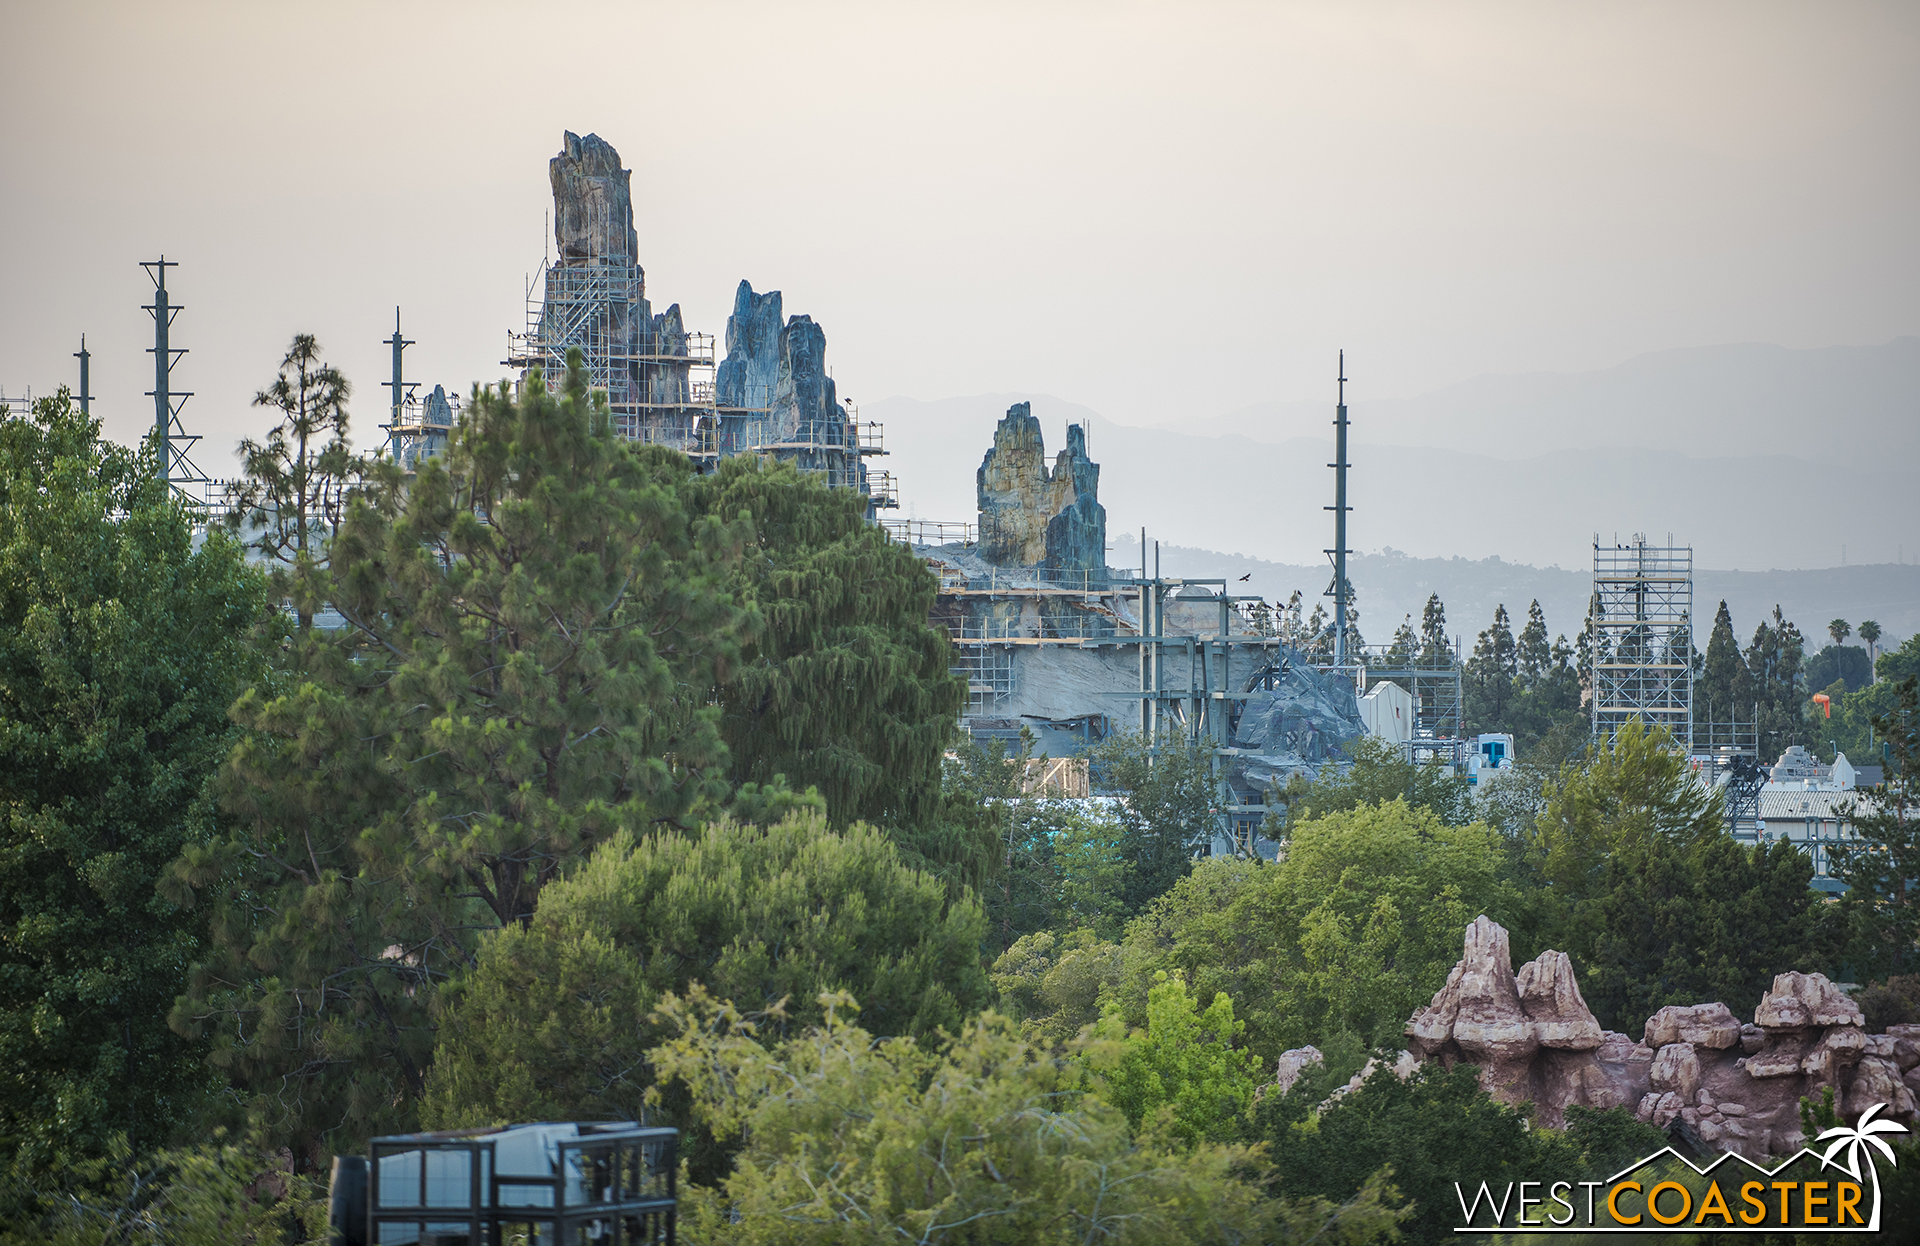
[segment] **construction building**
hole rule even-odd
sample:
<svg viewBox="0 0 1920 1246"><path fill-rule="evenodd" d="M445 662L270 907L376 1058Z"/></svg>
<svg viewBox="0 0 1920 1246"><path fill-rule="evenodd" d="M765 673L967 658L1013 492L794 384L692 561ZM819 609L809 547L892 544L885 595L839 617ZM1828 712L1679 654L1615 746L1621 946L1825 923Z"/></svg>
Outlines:
<svg viewBox="0 0 1920 1246"><path fill-rule="evenodd" d="M1384 647L1355 646L1342 663L1310 654L1277 635L1262 599L1231 594L1226 581L1162 576L1155 567L1117 569L1105 566L1106 512L1098 500L1099 467L1088 458L1083 429L1069 425L1066 446L1048 468L1039 422L1023 402L1008 409L977 472L978 520L970 525L884 520L928 562L942 584L931 620L950 634L970 692L963 724L975 738L1012 740L1030 732L1037 752L1069 757L1118 732L1138 735L1151 749L1198 746L1210 756L1218 785L1220 820L1209 840L1188 845L1197 852L1271 855L1275 846L1258 835L1272 796L1296 776L1308 779L1347 760L1347 746L1367 729L1360 692L1397 674L1427 694L1424 726L1412 688L1397 683L1366 707L1395 742L1454 756L1460 742L1434 733L1435 721L1459 718L1459 671L1455 654L1390 658Z"/></svg>
<svg viewBox="0 0 1920 1246"><path fill-rule="evenodd" d="M656 314L648 297L632 210L631 177L614 148L598 136L565 133L561 152L550 161L554 253L545 258L528 287L525 328L510 334L506 365L520 369L523 383L537 369L554 385L565 373L569 350L581 351L590 388L605 392L616 431L629 440L679 449L704 470L730 454L759 453L787 460L869 497L869 513L897 505L897 493L887 473L869 470L868 459L885 453L882 429L840 399L825 363L825 332L807 316L784 317L780 291L757 293L744 279L737 289L720 356L713 335L689 330L677 303ZM423 421L406 426L410 439L419 440ZM396 384L396 409L404 400Z"/></svg>

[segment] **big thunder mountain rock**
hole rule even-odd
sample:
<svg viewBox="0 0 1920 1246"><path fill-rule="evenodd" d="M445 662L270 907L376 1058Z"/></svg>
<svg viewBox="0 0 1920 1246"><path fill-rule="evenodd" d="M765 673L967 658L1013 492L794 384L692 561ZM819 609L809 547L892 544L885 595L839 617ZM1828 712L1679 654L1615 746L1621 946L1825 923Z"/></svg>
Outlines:
<svg viewBox="0 0 1920 1246"><path fill-rule="evenodd" d="M1753 1157L1790 1154L1804 1144L1799 1104L1831 1087L1842 1116L1851 1121L1876 1103L1887 1103L1886 1116L1911 1124L1920 1113L1920 1025L1897 1025L1882 1034L1867 1034L1856 1003L1820 973L1779 974L1755 1010L1753 1023L1744 1025L1720 1002L1662 1008L1646 1021L1640 1041L1602 1028L1584 1002L1567 955L1551 949L1513 973L1506 929L1482 914L1465 931L1462 956L1428 1006L1415 1012L1406 1027L1409 1049L1417 1059L1475 1065L1488 1092L1507 1103L1532 1102L1539 1123L1562 1128L1568 1106L1629 1107L1639 1118L1665 1130L1678 1121L1705 1143Z"/></svg>

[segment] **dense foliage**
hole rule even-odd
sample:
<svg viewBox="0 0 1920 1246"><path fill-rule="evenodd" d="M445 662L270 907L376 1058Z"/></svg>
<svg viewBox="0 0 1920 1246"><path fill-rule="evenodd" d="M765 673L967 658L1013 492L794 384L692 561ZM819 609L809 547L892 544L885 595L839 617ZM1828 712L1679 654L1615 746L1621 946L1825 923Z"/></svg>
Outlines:
<svg viewBox="0 0 1920 1246"><path fill-rule="evenodd" d="M423 1116L429 1126L458 1127L517 1120L637 1117L653 1077L645 1054L663 1035L647 1018L662 997L700 984L749 1012L780 1015L759 1028L768 1040L821 1020L820 994L850 990L866 1001L864 1019L881 1035L920 1035L957 1030L989 1000L989 985L978 956L984 921L977 901L951 898L937 880L905 866L885 836L862 824L831 832L815 808L765 828L720 822L694 833L618 834L570 877L553 885L528 923L500 930L482 940L476 968L442 996L443 1020Z"/></svg>
<svg viewBox="0 0 1920 1246"><path fill-rule="evenodd" d="M1383 1164L1409 1205L1402 1241L1433 1244L1455 1240L1460 1216L1453 1183L1472 1191L1483 1181L1500 1190L1509 1181L1600 1179L1666 1144L1664 1135L1620 1110L1598 1112L1574 1106L1565 1133L1529 1127L1528 1112L1492 1100L1479 1085L1478 1071L1464 1064L1449 1070L1428 1064L1403 1081L1389 1068L1379 1068L1358 1088L1317 1109L1325 1083L1305 1082L1287 1095L1268 1095L1254 1111L1254 1134L1269 1142L1282 1188L1337 1201L1354 1196Z"/></svg>
<svg viewBox="0 0 1920 1246"><path fill-rule="evenodd" d="M1091 800L1040 791L1030 735L1010 750L953 735L964 688L927 613L938 586L918 558L867 521L863 499L789 466L742 455L704 473L678 453L622 440L575 360L562 388L480 389L445 451L409 470L349 453L346 379L300 336L257 401L280 422L243 450L249 476L234 527L201 539L147 456L112 447L61 399L0 426L0 1141L7 1240L304 1240L316 1230L315 1173L372 1133L532 1119L645 1116L689 1130L687 1234L741 1241L1317 1241L1448 1240L1451 1182L1595 1175L1649 1149L1649 1131L1621 1113L1570 1111L1563 1131L1489 1098L1469 1069L1346 1079L1401 1046L1406 1018L1443 983L1476 914L1507 926L1517 959L1564 949L1601 1021L1630 1032L1656 1007L1718 999L1743 1014L1778 971L1815 968L1857 982L1874 1019L1920 1017L1920 849L1910 805L1920 762L1920 640L1878 653L1879 626L1831 621L1819 654L1777 609L1742 651L1723 603L1696 671L1702 717L1759 730L1763 752L1825 741L1887 765L1887 784L1858 797L1859 846L1833 855L1852 892L1825 904L1797 847L1737 844L1674 740L1634 723L1595 744L1580 704L1597 656L1587 634L1552 640L1537 602L1520 625L1501 605L1467 662L1465 728L1514 732L1520 764L1473 783L1372 740L1282 798L1265 828L1277 860L1210 856L1221 789L1208 751L1171 739L1110 738L1090 755ZM1396 662L1445 666L1453 652L1438 594L1393 636ZM1336 623L1295 603L1259 624L1302 645L1330 645ZM1313 1043L1327 1058L1284 1095L1263 1084L1280 1052Z"/></svg>
<svg viewBox="0 0 1920 1246"><path fill-rule="evenodd" d="M204 1065L205 1045L167 1031L164 1018L204 940L205 922L155 895L155 883L176 853L215 834L206 783L235 738L226 706L264 670L253 637L264 613L265 579L244 567L237 544L217 533L195 544L190 515L157 471L157 458L100 440L99 424L70 404L65 392L0 425L0 1180L33 1180L56 1164L105 1156L115 1135L137 1149L173 1141L217 1087Z"/></svg>
<svg viewBox="0 0 1920 1246"><path fill-rule="evenodd" d="M1834 847L1835 874L1851 886L1841 918L1848 926L1850 960L1867 975L1910 974L1920 967L1920 676L1909 675L1883 684L1891 693L1893 708L1872 718L1872 726L1885 745L1889 764L1885 782L1865 793L1853 803L1852 820L1857 839Z"/></svg>
<svg viewBox="0 0 1920 1246"><path fill-rule="evenodd" d="M854 1001L846 995L825 996L823 1022L774 1045L764 1043L752 1020L700 993L664 1002L661 1011L674 1036L651 1055L663 1075L687 1085L699 1119L719 1135L743 1140L736 1164L716 1188L688 1188L682 1228L691 1240L780 1243L913 1241L931 1243L1077 1243L1093 1240L1214 1243L1383 1242L1398 1219L1383 1181L1372 1180L1350 1199L1271 1200L1244 1175L1260 1170L1260 1153L1238 1144L1184 1144L1155 1131L1136 1134L1122 1113L1085 1087L1080 1066L988 1012L944 1044L877 1038L853 1023Z"/></svg>
<svg viewBox="0 0 1920 1246"><path fill-rule="evenodd" d="M817 787L836 826L859 820L898 825L922 825L938 816L942 751L965 696L964 680L950 673L949 644L927 623L938 583L912 551L866 520L866 495L828 487L819 475L745 454L725 460L709 475L686 470L681 492L689 516L744 525L744 548L726 580L735 600L759 620L720 687L720 729L734 782L769 784L782 775L796 788Z"/></svg>
<svg viewBox="0 0 1920 1246"><path fill-rule="evenodd" d="M221 842L189 846L176 869L174 895L207 901L215 943L173 1015L180 1032L211 1039L216 1064L254 1092L254 1112L305 1156L369 1132L408 1125L432 1054L431 997L441 983L473 963L478 931L527 920L548 883L622 825L694 820L726 801L726 752L706 690L727 671L755 618L728 598L721 579L746 540L746 523L691 518L677 498L680 467L661 451L626 447L576 370L560 395L535 382L517 399L504 389L479 391L446 459L428 458L412 479L380 463L330 539L330 568L310 571L347 626L299 633L278 682L246 692L233 714L249 730L221 772L220 794L234 828Z"/></svg>

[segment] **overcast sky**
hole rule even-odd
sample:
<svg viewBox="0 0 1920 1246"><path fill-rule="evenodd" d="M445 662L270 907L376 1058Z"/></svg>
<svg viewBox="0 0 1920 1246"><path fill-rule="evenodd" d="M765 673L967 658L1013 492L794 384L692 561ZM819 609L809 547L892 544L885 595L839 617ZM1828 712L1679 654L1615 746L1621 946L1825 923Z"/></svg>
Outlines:
<svg viewBox="0 0 1920 1246"><path fill-rule="evenodd" d="M742 276L824 324L840 393L856 400L1014 392L1050 393L1137 425L1329 393L1335 350L1348 350L1352 401L1414 395L1485 373L1600 369L1645 351L1748 340L1801 347L1874 344L1920 329L1920 4L1880 4L902 4L48 4L0 6L0 136L7 170L0 202L0 382L11 395L69 380L82 331L94 352L94 389L110 433L132 439L150 419L146 258L173 258L186 423L208 437L202 466L230 470L233 440L260 427L248 405L295 331L312 331L355 383L361 441L377 437L394 305L404 305L411 377L457 389L500 375L506 332L524 323L524 280L541 258L549 160L566 129L603 135L631 167L649 296L717 334Z"/></svg>

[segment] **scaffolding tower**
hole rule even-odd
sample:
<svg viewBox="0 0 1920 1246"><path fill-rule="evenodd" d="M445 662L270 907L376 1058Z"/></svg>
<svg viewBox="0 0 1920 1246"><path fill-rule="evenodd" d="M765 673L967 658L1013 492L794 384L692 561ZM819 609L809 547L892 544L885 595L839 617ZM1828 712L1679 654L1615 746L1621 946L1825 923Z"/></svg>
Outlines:
<svg viewBox="0 0 1920 1246"><path fill-rule="evenodd" d="M1596 736L1611 737L1628 719L1637 718L1648 727L1664 726L1683 747L1693 742L1692 547L1650 544L1645 534L1635 534L1628 544L1603 545L1596 533L1593 546L1593 590L1589 626L1593 648L1592 729Z"/></svg>
<svg viewBox="0 0 1920 1246"><path fill-rule="evenodd" d="M717 378L718 357L714 335L689 331L650 312L643 268L625 250L601 252L608 240L625 240L627 230L610 228L610 205L602 201L588 204L588 254L543 261L526 290L526 329L510 335L506 366L541 371L552 385L565 375L569 350L580 350L588 387L605 393L615 431L630 441L672 448L688 456L702 470L710 470L720 458L756 452L795 462L802 470L822 473L830 486L854 489L868 495L870 512L898 507L898 490L889 474L870 475L865 459L886 453L879 422L861 423L852 405L828 418L801 418L790 429L779 426L775 392L762 384L738 396L743 405L722 404Z"/></svg>

